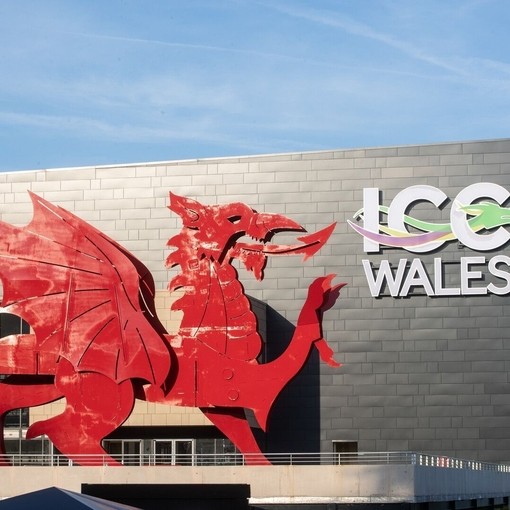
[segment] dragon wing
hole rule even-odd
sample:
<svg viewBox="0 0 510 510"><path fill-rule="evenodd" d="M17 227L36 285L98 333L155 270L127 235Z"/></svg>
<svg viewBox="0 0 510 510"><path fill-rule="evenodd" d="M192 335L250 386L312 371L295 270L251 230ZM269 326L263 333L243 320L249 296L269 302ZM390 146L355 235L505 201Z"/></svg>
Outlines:
<svg viewBox="0 0 510 510"><path fill-rule="evenodd" d="M162 335L164 331L155 314L154 307L154 282L147 268L131 254L114 241L84 221L62 208L55 206L29 191L34 209L33 219L27 226L19 228L0 221L0 275L3 285L2 305L7 311L18 315L30 324L36 334L36 349L42 353L51 353L66 359L79 371L89 371L103 374L118 382L132 378L140 378L154 384L162 384L170 369L169 349Z"/></svg>

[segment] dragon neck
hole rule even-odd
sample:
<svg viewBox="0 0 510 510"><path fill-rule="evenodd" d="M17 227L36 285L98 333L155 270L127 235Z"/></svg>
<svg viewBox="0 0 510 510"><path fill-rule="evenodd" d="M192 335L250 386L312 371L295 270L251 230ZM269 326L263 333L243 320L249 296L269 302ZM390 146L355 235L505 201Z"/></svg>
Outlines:
<svg viewBox="0 0 510 510"><path fill-rule="evenodd" d="M221 263L205 258L189 260L186 264L181 264L181 271L176 279L184 289L184 296L174 304L173 309L182 310L183 316L179 331L183 344L196 342L205 345L222 354L235 359L253 360L258 356L262 343L257 330L257 320L250 307L250 303L238 278L236 269L228 262Z"/></svg>

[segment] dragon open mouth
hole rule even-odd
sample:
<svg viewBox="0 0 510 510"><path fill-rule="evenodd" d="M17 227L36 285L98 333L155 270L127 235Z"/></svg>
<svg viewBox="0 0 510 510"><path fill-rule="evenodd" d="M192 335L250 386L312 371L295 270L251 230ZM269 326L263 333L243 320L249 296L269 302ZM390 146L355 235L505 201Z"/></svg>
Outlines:
<svg viewBox="0 0 510 510"><path fill-rule="evenodd" d="M233 257L237 258L243 262L247 270L254 272L255 277L260 281L263 277L263 271L269 255L296 255L303 254L305 260L309 258L319 251L329 238L334 230L336 222L327 227L316 232L304 235L297 238L300 244L284 245L271 244L267 243L255 244L250 244L241 242L237 242L232 253Z"/></svg>

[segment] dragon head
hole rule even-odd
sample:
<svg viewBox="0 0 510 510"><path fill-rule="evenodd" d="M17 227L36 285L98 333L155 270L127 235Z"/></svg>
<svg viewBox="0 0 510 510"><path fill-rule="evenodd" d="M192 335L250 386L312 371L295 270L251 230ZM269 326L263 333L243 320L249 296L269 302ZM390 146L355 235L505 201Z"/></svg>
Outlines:
<svg viewBox="0 0 510 510"><path fill-rule="evenodd" d="M313 234L298 237L299 245L277 245L268 243L276 233L288 231L306 232L302 226L281 214L259 213L243 203L233 203L221 205L204 205L197 201L170 193L170 209L182 218L183 230L179 235L171 239L168 244L182 248L183 233L185 235L189 246L193 251L194 258L208 258L221 264L235 258L241 260L247 269L253 271L257 279L263 279L263 270L269 255L281 255L304 254L305 259L316 253L328 239L334 229L335 224ZM256 242L248 243L240 239L247 236ZM180 263L173 259L170 255L170 263Z"/></svg>
<svg viewBox="0 0 510 510"><path fill-rule="evenodd" d="M501 226L510 225L510 208L503 207L491 202L481 202L465 206L459 205L459 209L470 215L476 217L470 222L472 227L475 231L482 228L488 230Z"/></svg>

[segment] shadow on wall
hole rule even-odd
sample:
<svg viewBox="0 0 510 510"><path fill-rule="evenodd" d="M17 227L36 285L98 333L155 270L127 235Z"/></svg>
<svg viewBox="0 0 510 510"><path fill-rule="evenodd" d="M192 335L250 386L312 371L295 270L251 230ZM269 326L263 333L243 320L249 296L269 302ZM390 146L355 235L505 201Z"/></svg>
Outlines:
<svg viewBox="0 0 510 510"><path fill-rule="evenodd" d="M311 353L301 372L286 386L278 397L270 414L268 425L268 432L265 438L265 444L261 447L268 453L303 453L320 451L320 359L316 349L312 349ZM266 311L267 328L265 333L267 337L265 362L269 362L279 357L289 344L294 333L295 326L271 307L267 306Z"/></svg>

